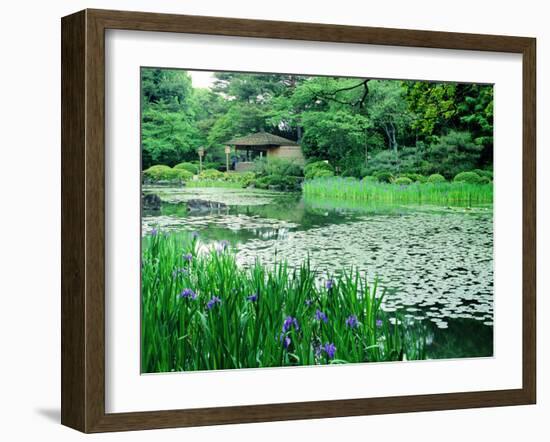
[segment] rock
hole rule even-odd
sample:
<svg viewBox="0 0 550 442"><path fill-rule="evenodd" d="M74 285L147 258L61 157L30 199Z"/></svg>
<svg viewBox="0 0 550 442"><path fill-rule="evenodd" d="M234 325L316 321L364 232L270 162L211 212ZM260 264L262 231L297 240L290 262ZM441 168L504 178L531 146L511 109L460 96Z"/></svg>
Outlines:
<svg viewBox="0 0 550 442"><path fill-rule="evenodd" d="M193 212L211 211L224 209L228 208L226 204L220 202L212 201L197 199L191 199L187 201L187 207L188 211Z"/></svg>
<svg viewBox="0 0 550 442"><path fill-rule="evenodd" d="M155 194L143 194L142 192L142 209L147 210L160 210L161 206L161 200L159 196Z"/></svg>

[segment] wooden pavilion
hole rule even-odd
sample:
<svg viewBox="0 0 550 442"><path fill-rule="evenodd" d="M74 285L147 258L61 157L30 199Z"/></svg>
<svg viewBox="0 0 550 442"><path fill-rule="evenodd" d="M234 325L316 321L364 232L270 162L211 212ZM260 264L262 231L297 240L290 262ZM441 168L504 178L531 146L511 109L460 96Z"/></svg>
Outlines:
<svg viewBox="0 0 550 442"><path fill-rule="evenodd" d="M299 163L304 163L305 159L303 155L299 144L291 140L279 136L264 132L258 132L242 137L233 139L225 143L229 146L233 146L238 160L235 164L235 171L244 171L252 168L253 160L259 157L276 158L280 158L298 162Z"/></svg>

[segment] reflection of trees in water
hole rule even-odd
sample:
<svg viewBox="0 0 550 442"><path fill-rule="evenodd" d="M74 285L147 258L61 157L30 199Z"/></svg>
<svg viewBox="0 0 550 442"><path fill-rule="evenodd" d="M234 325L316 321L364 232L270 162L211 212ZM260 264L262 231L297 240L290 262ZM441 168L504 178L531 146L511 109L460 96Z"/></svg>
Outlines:
<svg viewBox="0 0 550 442"><path fill-rule="evenodd" d="M424 321L429 329L429 334L433 335L432 344L427 347L427 356L434 359L449 358L482 357L489 357L493 355L493 327L485 325L480 320L459 318L447 320L448 324L448 329L440 329L430 321Z"/></svg>

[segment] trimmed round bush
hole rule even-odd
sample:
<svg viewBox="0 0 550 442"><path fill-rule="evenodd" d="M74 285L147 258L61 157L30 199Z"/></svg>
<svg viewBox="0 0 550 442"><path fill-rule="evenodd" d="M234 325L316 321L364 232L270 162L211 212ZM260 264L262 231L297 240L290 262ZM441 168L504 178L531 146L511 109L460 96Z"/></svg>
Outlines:
<svg viewBox="0 0 550 442"><path fill-rule="evenodd" d="M470 184L479 184L481 178L477 173L473 172L461 172L454 177L454 181L457 182L462 182Z"/></svg>
<svg viewBox="0 0 550 442"><path fill-rule="evenodd" d="M428 180L427 179L424 175L417 173L406 173L401 175L402 177L406 177L410 179L411 181L416 182L424 183Z"/></svg>
<svg viewBox="0 0 550 442"><path fill-rule="evenodd" d="M334 172L330 170L317 170L311 177L312 179L315 178L332 177L334 176Z"/></svg>
<svg viewBox="0 0 550 442"><path fill-rule="evenodd" d="M391 172L384 171L374 172L374 177L376 178L378 182L385 183L392 183L394 178Z"/></svg>
<svg viewBox="0 0 550 442"><path fill-rule="evenodd" d="M374 176L370 175L369 175L362 177L362 181L367 182L376 182L377 180Z"/></svg>
<svg viewBox="0 0 550 442"><path fill-rule="evenodd" d="M194 175L198 174L199 170L198 166L194 164L188 162L184 162L178 164L174 166L174 169L181 169L186 170L190 172Z"/></svg>
<svg viewBox="0 0 550 442"><path fill-rule="evenodd" d="M481 177L486 177L490 179L491 181L493 178L493 172L489 170L476 169L472 170Z"/></svg>
<svg viewBox="0 0 550 442"><path fill-rule="evenodd" d="M147 178L151 179L152 181L156 181L170 179L174 178L173 170L171 167L164 165L154 165L143 171L143 175Z"/></svg>
<svg viewBox="0 0 550 442"><path fill-rule="evenodd" d="M199 175L201 179L216 180L225 178L224 177L224 173L219 171L215 169L206 169Z"/></svg>
<svg viewBox="0 0 550 442"><path fill-rule="evenodd" d="M334 174L334 170L332 166L326 161L318 161L307 164L304 168L304 175L306 179L311 179L316 177L320 171L327 171L332 172L332 177ZM327 176L329 175L324 175Z"/></svg>
<svg viewBox="0 0 550 442"><path fill-rule="evenodd" d="M143 175L146 180L153 182L165 181L176 182L186 181L193 178L193 174L187 170L179 169L175 169L165 165L155 165L143 171Z"/></svg>
<svg viewBox="0 0 550 442"><path fill-rule="evenodd" d="M445 177L440 174L433 174L429 176L427 180L428 183L441 183L446 182L446 181Z"/></svg>
<svg viewBox="0 0 550 442"><path fill-rule="evenodd" d="M396 178L393 182L394 184L401 185L409 185L413 183L413 182L410 178L403 176Z"/></svg>
<svg viewBox="0 0 550 442"><path fill-rule="evenodd" d="M192 179L193 177L193 173L183 169L173 169L175 178L176 178L182 181L187 181Z"/></svg>
<svg viewBox="0 0 550 442"><path fill-rule="evenodd" d="M480 179L479 184L491 184L491 182L492 182L490 178L486 176L481 176Z"/></svg>

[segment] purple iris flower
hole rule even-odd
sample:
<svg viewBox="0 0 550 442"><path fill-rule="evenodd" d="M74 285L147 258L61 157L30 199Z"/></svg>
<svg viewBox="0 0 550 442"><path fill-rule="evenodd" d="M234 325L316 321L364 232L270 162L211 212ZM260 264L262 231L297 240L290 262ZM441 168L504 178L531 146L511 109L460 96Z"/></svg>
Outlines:
<svg viewBox="0 0 550 442"><path fill-rule="evenodd" d="M316 310L315 317L318 321L322 321L326 323L328 322L328 318L326 315L326 314L319 310Z"/></svg>
<svg viewBox="0 0 550 442"><path fill-rule="evenodd" d="M376 326L378 327L382 327L383 323L384 322L380 319L377 319L376 322Z"/></svg>
<svg viewBox="0 0 550 442"><path fill-rule="evenodd" d="M282 336L283 345L285 349L288 349L291 343L291 340L289 336Z"/></svg>
<svg viewBox="0 0 550 442"><path fill-rule="evenodd" d="M297 319L291 316L287 316L284 321L283 324L282 329L283 333L287 332L293 327L296 331L299 330L299 325Z"/></svg>
<svg viewBox="0 0 550 442"><path fill-rule="evenodd" d="M186 253L188 254L184 254L182 257L185 261L189 262L193 259L193 255L190 253Z"/></svg>
<svg viewBox="0 0 550 442"><path fill-rule="evenodd" d="M158 234L158 230L157 228L153 228L150 232L151 237L152 236L156 236Z"/></svg>
<svg viewBox="0 0 550 442"><path fill-rule="evenodd" d="M350 315L346 320L346 326L348 326L350 328L354 328L358 326L358 321L356 316L354 315Z"/></svg>
<svg viewBox="0 0 550 442"><path fill-rule="evenodd" d="M327 355L329 359L334 359L336 351L336 348L334 344L332 343L326 343L322 348L322 349Z"/></svg>
<svg viewBox="0 0 550 442"><path fill-rule="evenodd" d="M258 299L258 294L256 293L253 294L247 297L247 300L251 302L256 302Z"/></svg>
<svg viewBox="0 0 550 442"><path fill-rule="evenodd" d="M215 296L214 296L207 302L206 307L209 311L210 310L218 304L219 306L222 302L221 299L219 297Z"/></svg>
<svg viewBox="0 0 550 442"><path fill-rule="evenodd" d="M198 232L197 231L193 231L191 234L191 238L194 240L198 238L199 236Z"/></svg>
<svg viewBox="0 0 550 442"><path fill-rule="evenodd" d="M327 279L326 283L325 281L325 286L327 290L331 290L334 286L334 280L330 279Z"/></svg>
<svg viewBox="0 0 550 442"><path fill-rule="evenodd" d="M186 288L180 293L180 297L189 299L193 300L196 299L197 295L196 294L192 289Z"/></svg>

